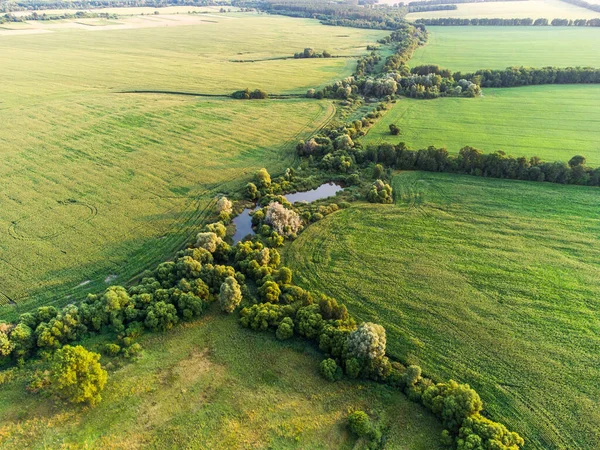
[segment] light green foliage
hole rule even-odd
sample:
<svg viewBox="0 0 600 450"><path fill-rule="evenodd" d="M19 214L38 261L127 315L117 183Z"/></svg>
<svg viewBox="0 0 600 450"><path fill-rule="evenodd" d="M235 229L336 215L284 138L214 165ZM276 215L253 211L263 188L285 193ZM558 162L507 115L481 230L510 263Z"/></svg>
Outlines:
<svg viewBox="0 0 600 450"><path fill-rule="evenodd" d="M272 281L266 281L258 290L259 295L263 301L272 303L276 303L279 301L279 297L281 293L279 286L276 282Z"/></svg>
<svg viewBox="0 0 600 450"><path fill-rule="evenodd" d="M281 310L279 305L275 305L271 303L263 303L257 304L242 309L240 313L240 324L245 327L255 330L264 331L271 327L276 327L279 323L281 316Z"/></svg>
<svg viewBox="0 0 600 450"><path fill-rule="evenodd" d="M221 285L219 295L219 301L222 311L228 313L232 313L235 309L242 301L242 295L240 287L238 283L234 277L228 276Z"/></svg>
<svg viewBox="0 0 600 450"><path fill-rule="evenodd" d="M428 45L417 49L408 64L412 67L425 64L436 64L444 68L464 72L482 69L502 69L512 66L541 67L553 66L558 67L573 67L577 66L600 67L600 54L595 50L600 44L600 34L597 29L581 27L517 27L513 26L471 27L466 26L456 27L427 27L430 33ZM574 6L581 15L577 19L585 18L588 12L597 18L598 14ZM512 9L519 4L534 4L533 0L527 2L503 3L504 7ZM556 4L570 5L552 0ZM525 15L518 18L532 17ZM488 3L485 7L489 7L492 3Z"/></svg>
<svg viewBox="0 0 600 450"><path fill-rule="evenodd" d="M595 166L600 165L600 149L597 144L600 137L600 85L548 85L502 89L484 89L484 96L477 98L446 98L430 101L407 99L398 102L371 129L361 141L363 145L385 142L396 144L402 141L412 148L426 148L431 145L447 148L450 153L456 154L463 147L468 145L482 150L486 153L501 150L516 157L524 156L528 157L537 156L546 161L558 160L566 162L574 155L580 154L586 156L588 165ZM401 138L389 135L388 128L390 123L398 123L404 130ZM568 114L557 114L557 111L568 111Z"/></svg>
<svg viewBox="0 0 600 450"><path fill-rule="evenodd" d="M299 232L302 226L302 222L299 215L294 210L286 208L280 202L271 202L267 208L265 216L265 223L269 224L279 235L286 236L294 235Z"/></svg>
<svg viewBox="0 0 600 450"><path fill-rule="evenodd" d="M262 168L257 171L255 175L255 179L257 187L261 189L270 187L271 183L271 178L268 172L265 168Z"/></svg>
<svg viewBox="0 0 600 450"><path fill-rule="evenodd" d="M466 418L479 413L483 405L479 395L467 384L459 384L452 380L446 383L439 383L426 389L422 397L423 404L427 407L435 414L440 417L445 428L455 433L459 430L463 422Z"/></svg>
<svg viewBox="0 0 600 450"><path fill-rule="evenodd" d="M524 445L524 441L517 433L508 431L504 425L492 421L478 414L466 419L463 423L459 431L459 435L457 441L457 450L518 450Z"/></svg>
<svg viewBox="0 0 600 450"><path fill-rule="evenodd" d="M372 203L382 203L389 204L393 202L392 187L388 184L380 180L376 180L373 184L367 195L368 201Z"/></svg>
<svg viewBox="0 0 600 450"><path fill-rule="evenodd" d="M102 398L100 394L107 381L107 373L99 363L100 355L89 351L80 345L73 347L67 345L56 352L53 358L50 373L50 379L49 390L55 395L71 403L86 403L90 405L97 405Z"/></svg>
<svg viewBox="0 0 600 450"><path fill-rule="evenodd" d="M348 424L351 431L355 434L360 437L365 437L369 435L372 429L372 425L370 419L364 411L358 410L351 413L348 417Z"/></svg>
<svg viewBox="0 0 600 450"><path fill-rule="evenodd" d="M322 376L327 380L332 382L341 379L343 373L342 370L333 359L327 358L321 362L320 367L320 371Z"/></svg>
<svg viewBox="0 0 600 450"><path fill-rule="evenodd" d="M218 245L223 241L218 237L216 233L212 232L202 232L198 234L196 240L196 246L204 249L213 254L216 250Z"/></svg>
<svg viewBox="0 0 600 450"><path fill-rule="evenodd" d="M588 363L598 356L600 334L588 332L600 293L597 246L599 233L597 188L490 179L456 175L414 172L398 174L392 181L397 200L396 208L384 208L368 204L354 205L308 227L285 251L285 264L294 270L295 281L303 288L322 291L346 304L351 314L359 319L377 322L386 328L388 353L398 359L422 366L425 374L440 380L453 378L476 387L489 417L520 433L530 446L583 449L600 447L600 437L596 433L600 407L585 399L600 398L600 368ZM510 386L498 384L510 379Z"/></svg>
<svg viewBox="0 0 600 450"><path fill-rule="evenodd" d="M349 335L347 344L349 354L359 359L365 359L370 360L382 358L385 354L386 346L386 335L385 330L381 325L369 322L365 322L359 326L356 330Z"/></svg>
<svg viewBox="0 0 600 450"><path fill-rule="evenodd" d="M213 223L206 225L205 229L209 232L215 233L219 238L224 238L227 230L225 226L222 222L215 222L217 223Z"/></svg>

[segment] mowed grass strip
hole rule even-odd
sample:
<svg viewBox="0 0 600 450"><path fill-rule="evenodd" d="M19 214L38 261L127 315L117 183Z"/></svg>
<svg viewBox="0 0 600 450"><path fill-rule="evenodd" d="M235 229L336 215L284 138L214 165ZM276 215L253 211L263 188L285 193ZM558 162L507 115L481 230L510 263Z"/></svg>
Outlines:
<svg viewBox="0 0 600 450"><path fill-rule="evenodd" d="M427 27L429 31L429 41L425 46L418 48L409 63L411 67L423 64L436 64L454 71L468 72L483 69L503 69L510 66L544 67L549 66L561 67L574 66L583 66L600 67L600 54L597 50L600 45L600 28L560 27L477 27L464 27ZM494 5L497 3L476 3L468 5ZM512 5L533 2L510 2Z"/></svg>
<svg viewBox="0 0 600 450"><path fill-rule="evenodd" d="M372 128L362 140L363 144L393 143L406 142L412 149L425 148L431 145L447 148L450 153L457 153L464 146L473 146L487 153L499 150L515 156L537 156L547 161L567 161L574 155L586 155L589 165L600 166L600 85L546 85L505 89L484 89L484 96L479 98L444 98L433 100L400 99ZM389 124L397 124L401 129L401 134L397 136L390 135Z"/></svg>
<svg viewBox="0 0 600 450"><path fill-rule="evenodd" d="M600 195L596 188L488 179L447 174L405 172L392 179L397 203L389 206L360 204L336 213L309 227L285 250L285 264L291 267L300 286L324 292L347 304L351 313L363 320L381 323L388 332L388 352L406 362L421 365L427 374L441 380L451 378L472 384L481 395L491 417L524 435L528 449L590 449L600 447L600 407L597 401L600 394L600 320L600 251L598 247Z"/></svg>
<svg viewBox="0 0 600 450"><path fill-rule="evenodd" d="M399 391L380 384L346 380L334 383L324 380L318 372L322 356L317 349L303 341L279 342L272 333L260 333L241 328L237 321L237 315L225 316L213 308L215 314L165 333L146 336L142 342L144 349L142 358L110 373L102 402L91 410L79 408L55 408L50 400L26 393L24 387L27 372L4 386L0 393L0 449L29 448L146 448L169 449L189 448L208 449L256 448L299 449L353 449L358 439L347 430L347 416L352 409L366 410L386 431L388 447L415 450L440 450L441 424L427 410L411 402ZM95 350L95 343L88 341L85 345Z"/></svg>
<svg viewBox="0 0 600 450"><path fill-rule="evenodd" d="M0 289L5 303L11 298L19 307L0 309L2 315L14 315L46 302L63 303L82 297L87 290L101 290L106 286L105 277L114 283L122 283L167 258L194 234L217 194L242 188L259 168L266 166L276 173L293 163L295 142L321 126L333 114L333 106L328 101L290 100L241 101L231 100L209 100L167 95L105 94L86 97L79 102L47 101L43 107L15 110L12 119L0 132L0 139L11 144L2 149L3 164L0 171L3 182L0 217Z"/></svg>

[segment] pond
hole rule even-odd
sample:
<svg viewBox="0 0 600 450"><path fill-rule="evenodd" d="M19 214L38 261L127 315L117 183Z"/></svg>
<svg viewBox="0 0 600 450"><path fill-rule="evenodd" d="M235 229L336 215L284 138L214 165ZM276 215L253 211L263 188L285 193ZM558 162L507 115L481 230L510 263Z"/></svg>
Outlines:
<svg viewBox="0 0 600 450"><path fill-rule="evenodd" d="M296 203L301 201L310 202L334 196L337 192L343 190L342 186L332 183L326 183L313 190L284 195L290 203ZM258 207L244 209L240 214L233 219L233 224L235 225L236 229L233 239L234 244L238 242L247 236L255 234L252 228L252 218L250 214L258 208Z"/></svg>

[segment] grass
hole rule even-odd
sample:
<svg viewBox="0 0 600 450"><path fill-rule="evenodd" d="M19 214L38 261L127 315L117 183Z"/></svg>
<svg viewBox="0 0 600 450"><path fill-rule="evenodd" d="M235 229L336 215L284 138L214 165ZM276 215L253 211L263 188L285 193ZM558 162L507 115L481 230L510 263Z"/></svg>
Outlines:
<svg viewBox="0 0 600 450"><path fill-rule="evenodd" d="M510 66L522 66L537 67L554 66L558 67L577 66L600 67L600 53L596 51L600 43L600 28L552 27L428 27L430 33L428 45L417 49L409 65L436 64L457 71L467 72L482 69L503 69ZM475 3L470 5L495 5L498 3ZM522 2L509 2L515 5Z"/></svg>
<svg viewBox="0 0 600 450"><path fill-rule="evenodd" d="M376 144L382 142L396 143L403 141L413 148L425 148L431 145L446 147L450 153L457 153L460 148L469 145L487 152L502 150L514 156L537 156L548 161L558 160L567 161L576 154L586 155L589 165L600 165L600 85L547 85L506 89L484 89L484 96L480 98L445 98L434 100L400 99L372 128L362 140L362 144ZM393 123L402 129L401 136L390 135L388 126Z"/></svg>
<svg viewBox="0 0 600 450"><path fill-rule="evenodd" d="M422 407L410 402L398 391L379 384L348 381L329 383L318 374L320 356L317 350L300 341L281 343L271 334L258 333L241 328L234 315L226 317L218 313L196 322L179 327L167 333L148 335L143 341L143 358L111 372L102 403L92 410L54 406L50 401L24 391L26 371L0 389L0 448L109 448L120 449L143 448L172 449L184 448L219 449L243 448L312 449L355 449L356 438L347 431L346 420L349 409L362 409L371 413L381 425L388 428L388 448L417 449L427 450L439 448L440 423Z"/></svg>
<svg viewBox="0 0 600 450"><path fill-rule="evenodd" d="M563 2L559 0L529 0L527 1L516 1L485 3L478 3L458 4L456 10L448 11L435 11L415 13L411 13L406 16L407 20L415 20L421 18L530 18L536 19L539 18L546 18L550 20L557 18L566 19L589 19L598 17L598 13L590 10Z"/></svg>
<svg viewBox="0 0 600 450"><path fill-rule="evenodd" d="M600 203L597 188L497 180L445 174L406 172L394 177L393 184L397 203L389 206L360 204L336 213L309 227L285 252L285 263L294 270L296 282L303 287L322 291L346 303L351 313L362 319L381 323L388 331L388 351L406 362L422 365L426 374L439 379L453 378L471 384L480 393L490 415L525 436L527 449L588 449L600 447L600 407L597 401L600 391L600 326L597 318L600 311L600 252L597 245L600 228L597 213Z"/></svg>
<svg viewBox="0 0 600 450"><path fill-rule="evenodd" d="M3 183L0 217L0 303L17 302L17 308L0 307L0 317L8 318L44 302L65 303L106 287L105 279L112 275L113 282L121 283L169 257L196 230L216 194L238 189L263 165L277 173L295 161L294 143L322 126L335 112L331 103L298 99L250 102L165 95L119 93L128 90L159 90L213 93L228 93L246 86L279 93L301 92L351 73L355 59L269 61L260 63L229 63L229 59L289 55L307 46L326 47L336 54L364 53L366 44L387 33L323 26L316 21L253 15L239 16L197 26L93 32L64 30L38 35L4 36L0 41L2 60L0 75L6 82L0 105L1 176Z"/></svg>

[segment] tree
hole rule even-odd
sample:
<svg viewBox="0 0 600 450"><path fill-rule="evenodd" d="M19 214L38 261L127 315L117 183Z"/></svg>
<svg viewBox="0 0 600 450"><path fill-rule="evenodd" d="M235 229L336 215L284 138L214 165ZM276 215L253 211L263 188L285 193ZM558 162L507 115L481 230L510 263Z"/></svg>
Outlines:
<svg viewBox="0 0 600 450"><path fill-rule="evenodd" d="M219 300L221 308L224 312L228 313L232 313L235 309L241 302L242 298L242 295L240 287L238 283L234 277L228 276L225 280L221 285L219 293Z"/></svg>
<svg viewBox="0 0 600 450"><path fill-rule="evenodd" d="M246 197L251 200L256 200L259 196L257 187L254 183L250 182L246 185L245 193Z"/></svg>
<svg viewBox="0 0 600 450"><path fill-rule="evenodd" d="M320 367L320 371L323 377L329 381L336 381L342 378L342 370L333 359L327 358L321 362Z"/></svg>
<svg viewBox="0 0 600 450"><path fill-rule="evenodd" d="M385 329L380 325L368 322L364 322L356 330L349 335L347 343L349 354L359 359L375 359L384 357L386 348L386 336Z"/></svg>
<svg viewBox="0 0 600 450"><path fill-rule="evenodd" d="M351 431L355 434L360 437L366 437L371 433L372 427L370 420L367 414L364 411L358 410L351 413L348 417L348 424Z"/></svg>
<svg viewBox="0 0 600 450"><path fill-rule="evenodd" d="M259 296L266 302L275 303L279 302L279 297L281 293L279 286L276 282L268 280L258 289Z"/></svg>
<svg viewBox="0 0 600 450"><path fill-rule="evenodd" d="M196 247L205 249L211 253L213 253L217 250L217 246L222 242L222 239L218 237L216 233L212 232L202 232L198 233L196 241Z"/></svg>
<svg viewBox="0 0 600 450"><path fill-rule="evenodd" d="M233 203L224 196L223 196L216 202L216 209L218 213L221 220L228 222L231 215L233 211Z"/></svg>
<svg viewBox="0 0 600 450"><path fill-rule="evenodd" d="M278 340L286 340L291 338L294 334L294 323L290 317L285 317L281 322L278 327L276 331L276 336Z"/></svg>
<svg viewBox="0 0 600 450"><path fill-rule="evenodd" d="M396 125L394 124L390 124L389 127L390 133L393 135L399 135L401 132L400 128Z"/></svg>
<svg viewBox="0 0 600 450"><path fill-rule="evenodd" d="M273 228L279 235L287 236L298 233L302 226L302 222L299 215L295 211L285 208L281 203L275 202L271 202L267 208L265 216L265 222Z"/></svg>
<svg viewBox="0 0 600 450"><path fill-rule="evenodd" d="M271 178L268 172L265 168L260 168L257 172L255 176L256 181L256 185L261 189L270 187L271 183Z"/></svg>
<svg viewBox="0 0 600 450"><path fill-rule="evenodd" d="M384 203L388 204L393 202L392 187L388 184L378 179L373 184L370 190L367 195L367 200L372 203Z"/></svg>
<svg viewBox="0 0 600 450"><path fill-rule="evenodd" d="M169 329L178 322L177 312L175 306L169 303L162 301L160 301L148 307L148 312L144 323L146 327L154 331L165 331Z"/></svg>
<svg viewBox="0 0 600 450"><path fill-rule="evenodd" d="M568 165L572 168L579 166L584 166L586 163L586 159L585 157L580 155L576 155L569 160Z"/></svg>
<svg viewBox="0 0 600 450"><path fill-rule="evenodd" d="M57 351L53 358L50 373L49 389L55 395L71 403L87 403L92 406L101 401L101 393L107 381L107 373L99 363L100 355L89 351L80 345L74 347L67 345Z"/></svg>

